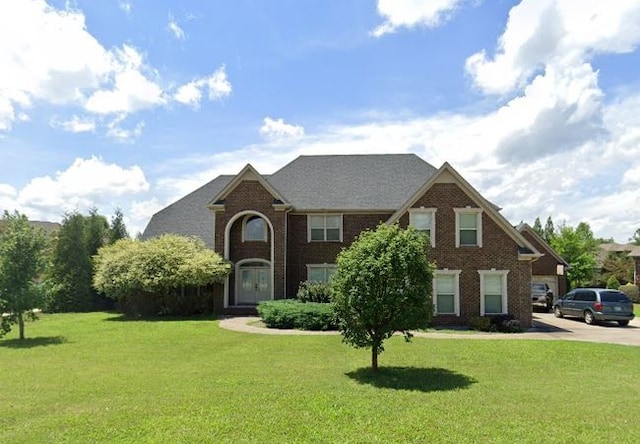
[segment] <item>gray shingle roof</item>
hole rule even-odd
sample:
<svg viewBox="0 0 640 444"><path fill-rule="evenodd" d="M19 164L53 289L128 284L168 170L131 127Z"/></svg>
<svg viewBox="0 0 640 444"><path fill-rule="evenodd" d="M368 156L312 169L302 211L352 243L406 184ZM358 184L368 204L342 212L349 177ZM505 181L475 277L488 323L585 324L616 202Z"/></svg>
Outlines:
<svg viewBox="0 0 640 444"><path fill-rule="evenodd" d="M163 234L170 233L200 237L209 248L213 248L213 219L211 211L207 206L210 199L224 188L235 177L230 175L222 175L211 181L153 215L144 231L142 238L146 239Z"/></svg>
<svg viewBox="0 0 640 444"><path fill-rule="evenodd" d="M301 156L266 178L287 200L294 210L392 210L397 209L419 189L437 170L419 157L413 154L389 154L385 155L347 155Z"/></svg>
<svg viewBox="0 0 640 444"><path fill-rule="evenodd" d="M272 175L262 176L284 197L294 210L309 211L326 211L353 210L357 211L378 210L394 211L404 203L438 170L414 154L389 154L385 155L350 155L300 156ZM209 248L213 247L212 213L206 206L236 176L220 176L153 215L141 237L145 239L167 233L199 236Z"/></svg>

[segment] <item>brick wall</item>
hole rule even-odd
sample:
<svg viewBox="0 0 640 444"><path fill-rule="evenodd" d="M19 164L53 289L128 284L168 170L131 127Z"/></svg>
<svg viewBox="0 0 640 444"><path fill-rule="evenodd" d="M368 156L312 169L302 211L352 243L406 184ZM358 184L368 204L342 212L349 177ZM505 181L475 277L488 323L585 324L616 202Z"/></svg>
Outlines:
<svg viewBox="0 0 640 444"><path fill-rule="evenodd" d="M287 279L287 288L286 297L295 298L300 282L307 280L307 264L335 264L337 256L341 249L351 244L359 233L368 228L374 228L382 222L386 221L392 213L382 214L343 214L343 242L308 242L307 227L307 214L289 214L288 223Z"/></svg>
<svg viewBox="0 0 640 444"><path fill-rule="evenodd" d="M557 276L557 283L558 285L556 297L565 294L568 290L566 273L559 276L557 274L557 268L558 262L548 249L547 246L537 240L535 236L525 230L522 234L539 252L545 254L532 264L532 275L544 275Z"/></svg>
<svg viewBox="0 0 640 444"><path fill-rule="evenodd" d="M230 220L240 212L251 210L259 212L265 216L271 223L273 227L273 236L269 230L268 242L242 242L241 234L243 217L239 217L234 221L230 231L230 238L229 259L234 262L244 259L255 258L270 260L271 250L271 242L274 243L274 274L273 285L275 298L279 298L284 292L284 237L285 215L284 211L276 210L273 206L274 197L256 180L246 180L239 183L233 191L226 197L224 210L217 210L215 216L215 249L219 254L224 254L224 242L225 228ZM229 276L229 303L233 304L233 300L235 281L235 272Z"/></svg>
<svg viewBox="0 0 640 444"><path fill-rule="evenodd" d="M518 244L483 211L482 218L483 247L455 247L455 215L454 208L477 207L473 200L455 183L439 183L432 186L412 207L438 208L435 215L436 227L435 237L436 247L429 250L429 257L435 261L438 269L462 270L460 277L460 318L453 316L438 316L436 322L440 324L466 324L472 316L480 316L480 277L477 270L510 270L507 276L508 312L518 319L525 328L531 325L532 306L530 299L531 262L518 260ZM400 220L400 225L406 227L409 223L409 217L406 213Z"/></svg>

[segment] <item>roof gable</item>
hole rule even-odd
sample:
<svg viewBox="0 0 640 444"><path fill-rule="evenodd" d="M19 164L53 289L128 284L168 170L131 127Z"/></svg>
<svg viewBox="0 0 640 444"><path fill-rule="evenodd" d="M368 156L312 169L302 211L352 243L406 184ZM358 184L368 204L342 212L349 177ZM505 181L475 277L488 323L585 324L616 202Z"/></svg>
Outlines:
<svg viewBox="0 0 640 444"><path fill-rule="evenodd" d="M257 171L251 164L247 164L237 175L208 202L207 206L212 207L210 206L221 204L228 195L243 181L247 180L254 181L258 181L274 198L277 201L282 205L287 205L287 201L280 192L261 175Z"/></svg>
<svg viewBox="0 0 640 444"><path fill-rule="evenodd" d="M521 233L525 232L532 236L536 241L544 247L544 249L560 263L564 264L567 267L569 267L569 263L565 260L543 239L532 227L525 223L520 223L516 229Z"/></svg>
<svg viewBox="0 0 640 444"><path fill-rule="evenodd" d="M388 219L387 223L394 223L398 221L402 215L406 213L418 200L424 194L436 183L453 183L459 186L475 203L480 208L510 237L512 238L521 249L520 251L521 255L536 258L542 256L533 245L502 216L499 212L500 209L487 200L473 187L446 161L436 173L426 180L422 186Z"/></svg>

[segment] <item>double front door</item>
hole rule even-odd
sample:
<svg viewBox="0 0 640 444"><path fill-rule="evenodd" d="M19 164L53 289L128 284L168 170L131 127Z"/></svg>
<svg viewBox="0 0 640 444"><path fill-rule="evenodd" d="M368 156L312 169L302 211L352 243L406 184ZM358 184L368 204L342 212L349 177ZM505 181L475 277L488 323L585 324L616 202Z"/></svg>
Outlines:
<svg viewBox="0 0 640 444"><path fill-rule="evenodd" d="M245 265L241 265L239 269L239 278L237 296L237 305L252 304L257 304L258 302L271 299L271 289L270 266L265 263L248 263Z"/></svg>

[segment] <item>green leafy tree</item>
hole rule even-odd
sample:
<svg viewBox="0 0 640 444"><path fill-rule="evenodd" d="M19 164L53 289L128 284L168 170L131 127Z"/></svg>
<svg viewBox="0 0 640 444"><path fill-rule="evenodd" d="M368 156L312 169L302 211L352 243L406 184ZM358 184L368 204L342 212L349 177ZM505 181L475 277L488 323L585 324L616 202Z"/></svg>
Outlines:
<svg viewBox="0 0 640 444"><path fill-rule="evenodd" d="M620 283L615 276L612 275L607 279L606 286L607 289L613 289L617 290L619 289L621 285Z"/></svg>
<svg viewBox="0 0 640 444"><path fill-rule="evenodd" d="M607 283L611 277L615 277L618 282L624 284L631 282L633 278L634 260L628 256L628 252L610 252L605 259L602 265L602 276Z"/></svg>
<svg viewBox="0 0 640 444"><path fill-rule="evenodd" d="M383 342L397 332L402 332L408 342L412 336L410 331L429 325L433 311L431 294L432 288L433 265L428 261L426 253L428 237L411 228L405 230L396 225L381 224L375 231L366 231L360 234L352 245L339 254L337 260L337 272L332 282L334 292L332 302L344 342L356 348L371 348L371 366L374 371L378 369L378 355L384 351Z"/></svg>
<svg viewBox="0 0 640 444"><path fill-rule="evenodd" d="M551 216L548 216L543 232L543 238L547 243L551 244L551 243L554 238L556 234L556 231Z"/></svg>
<svg viewBox="0 0 640 444"><path fill-rule="evenodd" d="M587 285L593 280L596 264L596 258L598 247L595 239L588 223L582 222L574 228L565 224L562 225L552 239L551 245L563 258L569 262L570 267L567 271L567 277L572 287L577 287Z"/></svg>
<svg viewBox="0 0 640 444"><path fill-rule="evenodd" d="M129 238L129 235L126 226L124 222L124 217L122 212L120 208L116 208L109 227L109 244L112 244L121 239Z"/></svg>
<svg viewBox="0 0 640 444"><path fill-rule="evenodd" d="M532 228L540 237L544 238L544 232L542 227L541 222L539 217L536 217Z"/></svg>
<svg viewBox="0 0 640 444"><path fill-rule="evenodd" d="M96 289L126 306L127 303L135 305L141 296L155 298L155 305L161 313L174 312L181 298L185 298L185 287L199 287L222 281L230 272L231 265L214 252L206 247L202 241L196 238L169 234L143 241L122 239L113 244L101 248L94 258L94 272L93 284Z"/></svg>
<svg viewBox="0 0 640 444"><path fill-rule="evenodd" d="M640 245L640 228L638 228L634 233L632 237L629 239L631 243L635 244L636 245Z"/></svg>
<svg viewBox="0 0 640 444"><path fill-rule="evenodd" d="M12 214L5 211L3 218L3 228L0 234L0 313L8 313L8 317L3 315L0 330L0 336L7 332L12 324L17 323L19 328L19 336L21 340L25 339L25 320L36 318L32 310L40 304L40 293L36 280L42 270L43 260L43 254L46 244L46 238L43 231L30 225L27 217L16 212Z"/></svg>
<svg viewBox="0 0 640 444"><path fill-rule="evenodd" d="M66 214L54 242L52 257L46 275L46 285L47 289L46 304L47 311L58 312L81 311L88 311L94 308L91 300L94 293L91 287L91 261L87 244L86 218L79 213L75 212Z"/></svg>

